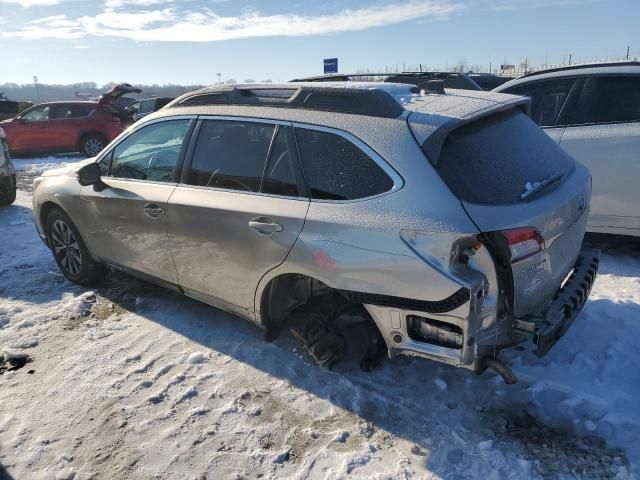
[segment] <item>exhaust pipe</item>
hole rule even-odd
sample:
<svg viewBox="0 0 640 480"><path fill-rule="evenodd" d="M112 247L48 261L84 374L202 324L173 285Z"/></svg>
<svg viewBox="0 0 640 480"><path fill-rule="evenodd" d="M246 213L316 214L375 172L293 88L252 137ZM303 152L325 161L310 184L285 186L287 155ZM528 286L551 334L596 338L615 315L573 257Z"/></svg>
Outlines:
<svg viewBox="0 0 640 480"><path fill-rule="evenodd" d="M480 363L480 368L478 372L480 374L484 372L488 368L492 369L502 376L504 383L508 385L514 384L517 382L517 378L511 369L507 365L497 358L488 356L482 359Z"/></svg>

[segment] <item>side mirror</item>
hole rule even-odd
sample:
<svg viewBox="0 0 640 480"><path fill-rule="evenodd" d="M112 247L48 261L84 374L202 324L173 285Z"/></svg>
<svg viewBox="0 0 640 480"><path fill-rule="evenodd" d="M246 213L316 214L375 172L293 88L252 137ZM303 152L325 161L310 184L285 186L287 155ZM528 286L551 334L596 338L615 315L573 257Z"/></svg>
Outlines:
<svg viewBox="0 0 640 480"><path fill-rule="evenodd" d="M80 185L85 186L93 185L97 192L98 191L104 189L105 184L101 181L101 173L100 168L98 164L93 162L84 166L77 171L77 178Z"/></svg>

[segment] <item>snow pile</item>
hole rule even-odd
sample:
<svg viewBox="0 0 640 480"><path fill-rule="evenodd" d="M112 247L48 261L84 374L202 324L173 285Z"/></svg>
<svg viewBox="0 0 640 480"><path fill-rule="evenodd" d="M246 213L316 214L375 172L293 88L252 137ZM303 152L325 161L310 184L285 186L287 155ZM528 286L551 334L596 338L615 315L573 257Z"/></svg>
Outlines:
<svg viewBox="0 0 640 480"><path fill-rule="evenodd" d="M572 428L578 434L596 433L614 445L626 447L630 456L640 461L640 410L637 406L637 400L640 396L640 251L634 254L603 255L599 275L586 308L558 346L542 359L531 356L516 357L512 364L521 382L529 383L527 390L532 409L528 410L545 422ZM498 392L509 395L507 388Z"/></svg>
<svg viewBox="0 0 640 480"><path fill-rule="evenodd" d="M4 468L14 478L46 479L57 478L271 478L323 479L492 478L606 478L631 479L640 473L640 417L633 405L640 394L640 252L609 251L602 259L600 275L583 313L555 348L543 359L513 350L508 355L520 382L509 386L491 372L479 375L423 360L400 357L367 374L356 366L341 364L332 372L311 366L287 337L265 344L261 330L233 316L194 301L111 274L102 288L91 290L72 285L59 274L49 251L40 241L31 222L30 195L19 190L17 205L0 209L3 246L0 250L0 350L3 356L28 355L26 367L0 373L0 477Z"/></svg>
<svg viewBox="0 0 640 480"><path fill-rule="evenodd" d="M78 156L74 156L70 157L66 156L52 156L44 158L33 158L11 159L17 171L23 171L34 176L40 175L45 171L54 168L64 167L68 165L84 159L84 157Z"/></svg>

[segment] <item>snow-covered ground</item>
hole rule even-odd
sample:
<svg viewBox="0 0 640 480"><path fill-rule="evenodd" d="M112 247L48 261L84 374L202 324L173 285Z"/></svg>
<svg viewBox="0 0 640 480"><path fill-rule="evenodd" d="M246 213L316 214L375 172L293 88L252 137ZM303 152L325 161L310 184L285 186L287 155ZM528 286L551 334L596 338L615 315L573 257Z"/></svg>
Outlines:
<svg viewBox="0 0 640 480"><path fill-rule="evenodd" d="M543 360L519 350L506 354L520 381L509 387L490 371L480 376L424 360L397 358L370 374L346 363L329 372L309 364L286 336L273 344L264 343L260 329L219 310L111 272L94 292L69 283L60 275L48 250L37 236L31 218L31 197L26 185L29 175L70 159L16 161L23 187L14 206L0 209L0 350L11 356L28 355L31 361L22 368L0 374L0 478L29 479L124 479L331 478L388 479L636 478L640 471L640 251L640 244L606 247L595 289L579 320Z"/></svg>

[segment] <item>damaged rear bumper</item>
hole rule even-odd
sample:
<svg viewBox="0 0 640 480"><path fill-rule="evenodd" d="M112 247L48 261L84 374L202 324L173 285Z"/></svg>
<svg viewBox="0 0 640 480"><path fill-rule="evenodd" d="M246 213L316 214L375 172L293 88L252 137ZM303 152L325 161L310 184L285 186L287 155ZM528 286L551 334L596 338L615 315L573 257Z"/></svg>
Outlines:
<svg viewBox="0 0 640 480"><path fill-rule="evenodd" d="M516 319L516 327L521 333L532 335L536 348L533 352L538 356L543 356L551 349L570 327L579 314L587 300L597 275L600 255L600 249L582 249L570 275L555 295L551 303L542 316L531 319Z"/></svg>

